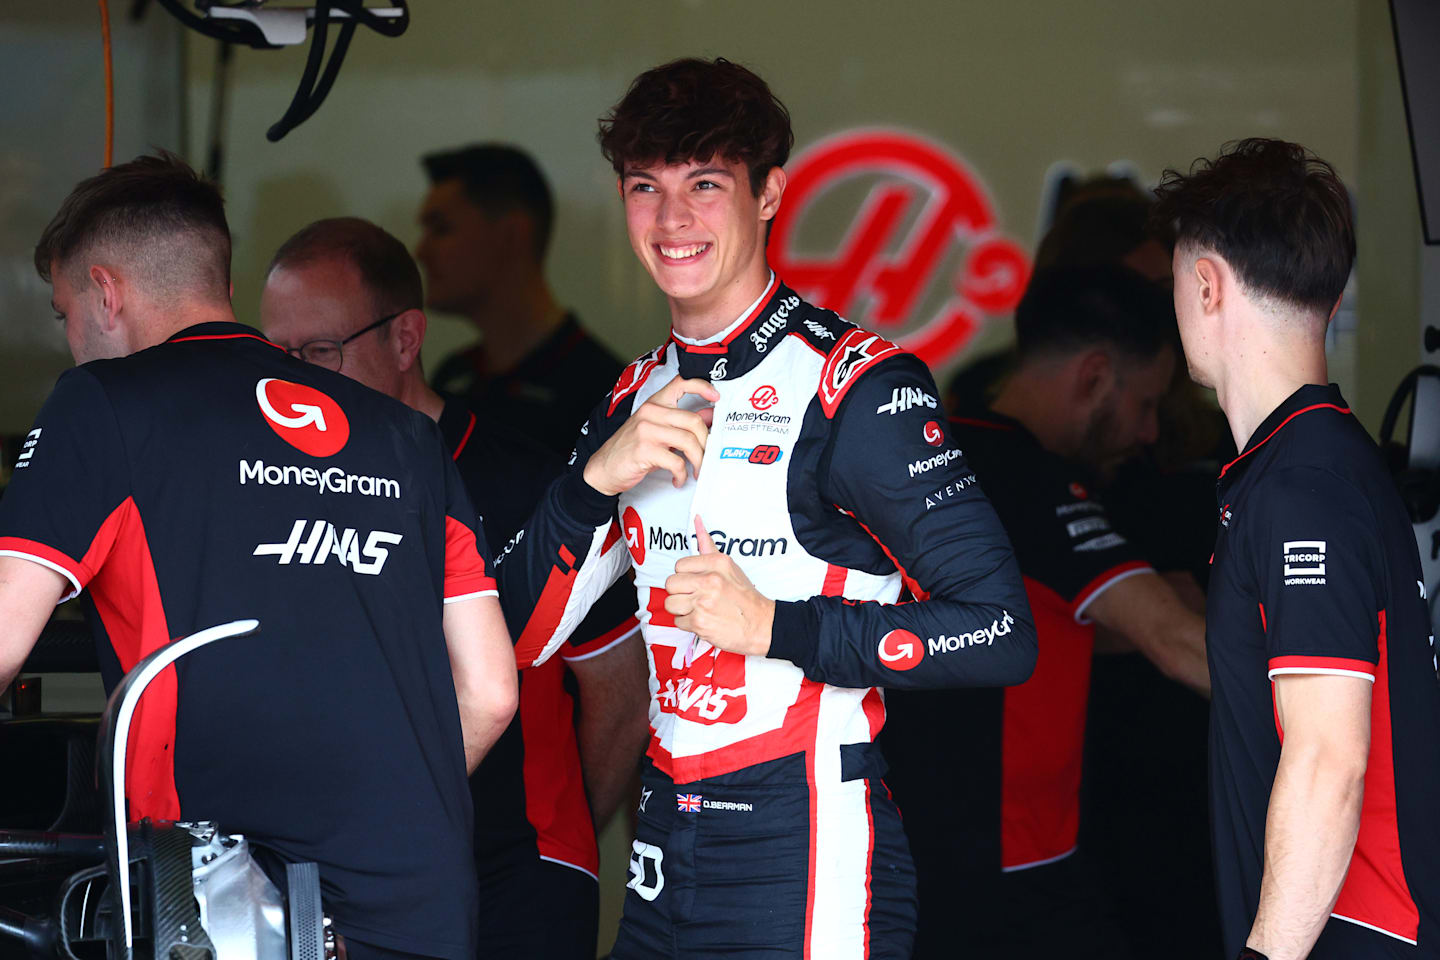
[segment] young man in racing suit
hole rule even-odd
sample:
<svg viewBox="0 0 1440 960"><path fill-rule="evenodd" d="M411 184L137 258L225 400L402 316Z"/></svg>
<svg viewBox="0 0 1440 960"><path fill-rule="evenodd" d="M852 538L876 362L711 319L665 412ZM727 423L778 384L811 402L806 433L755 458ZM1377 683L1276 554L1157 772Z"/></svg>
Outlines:
<svg viewBox="0 0 1440 960"><path fill-rule="evenodd" d="M1025 681L1035 661L1036 635L1010 542L945 427L930 374L912 354L799 298L768 270L766 229L780 207L791 135L788 114L759 77L728 61L681 60L642 74L600 129L602 148L617 172L632 247L670 304L673 332L666 343L631 364L584 425L569 473L556 482L497 567L503 588L537 600L535 614L517 642L517 659L548 657L598 593L633 565L650 670L652 730L624 916L613 957L909 957L915 921L914 870L873 739L885 721L882 688L1005 685Z"/></svg>

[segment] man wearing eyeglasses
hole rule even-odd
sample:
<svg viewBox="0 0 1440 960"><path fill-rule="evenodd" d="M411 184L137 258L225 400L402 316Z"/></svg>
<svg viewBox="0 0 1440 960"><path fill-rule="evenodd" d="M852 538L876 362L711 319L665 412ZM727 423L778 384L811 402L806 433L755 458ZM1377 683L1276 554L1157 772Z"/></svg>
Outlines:
<svg viewBox="0 0 1440 960"><path fill-rule="evenodd" d="M79 366L63 374L36 419L26 452L0 503L0 689L19 671L56 603L83 592L106 688L174 638L241 617L259 620L259 632L202 649L160 674L137 710L125 774L127 813L134 820L213 820L290 862L318 863L326 907L353 960L422 956L474 960L477 890L464 842L472 830L466 776L509 723L517 702L511 649L472 507L437 430L426 418L341 376L294 360L234 317L230 301L230 235L219 191L176 157L164 153L117 165L75 186L35 246L35 261Z"/></svg>
<svg viewBox="0 0 1440 960"><path fill-rule="evenodd" d="M598 920L598 853L594 831L611 817L626 791L648 736L646 670L630 588L626 583L613 588L591 612L558 656L520 674L521 711L470 781L475 807L475 854L480 887L480 956L522 956L547 960L591 960L595 954ZM496 427L494 415L477 417L459 400L442 398L426 384L419 357L426 330L418 268L401 242L377 226L355 217L313 222L287 241L273 257L260 303L265 334L296 357L341 372L436 419L477 510L491 551L497 553L525 522L540 494L562 469L558 456ZM521 637L532 609L505 609L513 636Z"/></svg>

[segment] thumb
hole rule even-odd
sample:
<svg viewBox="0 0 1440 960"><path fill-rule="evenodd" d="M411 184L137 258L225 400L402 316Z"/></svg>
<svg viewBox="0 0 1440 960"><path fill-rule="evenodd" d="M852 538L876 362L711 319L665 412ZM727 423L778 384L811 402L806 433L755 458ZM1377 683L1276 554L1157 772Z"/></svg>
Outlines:
<svg viewBox="0 0 1440 960"><path fill-rule="evenodd" d="M695 526L697 537L698 553L702 555L719 553L711 537L705 527L701 518L697 514L695 518Z"/></svg>

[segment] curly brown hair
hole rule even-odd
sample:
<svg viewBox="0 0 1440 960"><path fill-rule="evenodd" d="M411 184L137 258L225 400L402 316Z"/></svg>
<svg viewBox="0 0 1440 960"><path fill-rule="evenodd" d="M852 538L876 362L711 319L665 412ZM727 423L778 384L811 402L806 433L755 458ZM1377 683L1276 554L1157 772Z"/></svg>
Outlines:
<svg viewBox="0 0 1440 960"><path fill-rule="evenodd" d="M704 162L714 157L747 165L752 193L758 196L771 169L785 163L794 144L789 112L760 77L744 67L719 57L712 61L685 57L648 70L634 80L624 97L599 124L600 149L620 177L628 166Z"/></svg>
<svg viewBox="0 0 1440 960"><path fill-rule="evenodd" d="M1301 145L1274 139L1251 138L1227 144L1215 160L1197 159L1188 173L1166 170L1156 191L1155 223L1173 230L1177 246L1215 251L1228 262L1243 285L1254 291L1327 316L1343 291L1355 256L1355 235L1348 192L1333 168Z"/></svg>

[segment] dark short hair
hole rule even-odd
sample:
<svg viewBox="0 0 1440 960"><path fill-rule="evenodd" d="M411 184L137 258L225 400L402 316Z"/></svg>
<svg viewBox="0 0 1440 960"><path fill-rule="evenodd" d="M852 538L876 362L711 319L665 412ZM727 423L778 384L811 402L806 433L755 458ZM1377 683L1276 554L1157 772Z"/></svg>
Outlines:
<svg viewBox="0 0 1440 960"><path fill-rule="evenodd" d="M1080 266L1107 263L1117 263L1149 241L1156 240L1168 245L1169 237L1155 235L1150 221L1154 198L1128 178L1101 175L1072 184L1060 204L1053 222L1038 245L1035 258L1036 270L1059 266Z"/></svg>
<svg viewBox="0 0 1440 960"><path fill-rule="evenodd" d="M79 183L68 195L36 244L33 261L41 278L50 283L52 263L76 269L84 255L103 251L121 257L145 274L136 280L151 286L153 294L229 299L231 239L220 190L176 155L163 150L111 167Z"/></svg>
<svg viewBox="0 0 1440 960"><path fill-rule="evenodd" d="M1246 289L1327 316L1344 289L1355 257L1355 237L1348 192L1332 167L1298 144L1272 139L1251 138L1225 145L1216 160L1197 159L1187 174L1166 170L1157 189L1156 222L1173 228L1178 246L1213 251L1225 259Z"/></svg>
<svg viewBox="0 0 1440 960"><path fill-rule="evenodd" d="M429 154L421 160L432 185L451 179L460 180L470 201L492 219L517 210L525 212L535 224L535 257L537 262L543 262L552 232L554 216L553 196L542 172L529 154L515 147L501 144L477 144L462 148Z"/></svg>
<svg viewBox="0 0 1440 960"><path fill-rule="evenodd" d="M1179 342L1172 298L1169 292L1130 269L1117 265L1095 265L1082 267L1057 267L1035 272L1015 314L1017 348L1021 361L1043 355L1068 355L1098 346L1113 350L1124 358L1146 362L1157 356L1164 347Z"/></svg>
<svg viewBox="0 0 1440 960"><path fill-rule="evenodd" d="M277 268L299 266L330 258L337 258L349 263L358 270L371 298L373 309L380 315L421 308L423 303L421 277L415 262L403 243L380 227L362 218L345 217L324 219L311 223L286 240L273 256L266 272L267 276Z"/></svg>
<svg viewBox="0 0 1440 960"><path fill-rule="evenodd" d="M761 78L748 69L723 58L711 60L688 58L665 63L638 76L621 100L599 124L599 140L602 152L617 174L623 176L627 166L703 162L715 157L747 165L752 193L758 196L772 167L784 166L794 142L789 112Z"/></svg>

